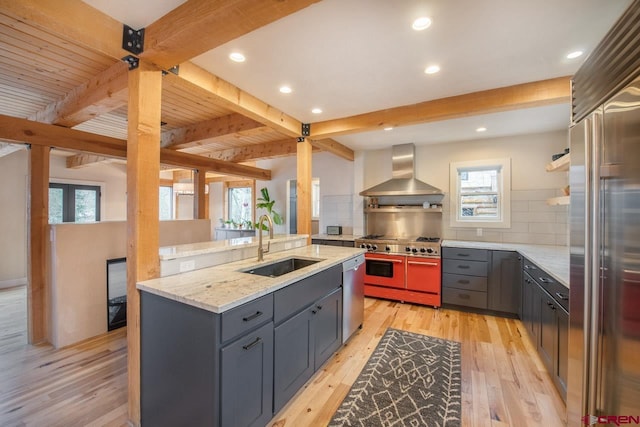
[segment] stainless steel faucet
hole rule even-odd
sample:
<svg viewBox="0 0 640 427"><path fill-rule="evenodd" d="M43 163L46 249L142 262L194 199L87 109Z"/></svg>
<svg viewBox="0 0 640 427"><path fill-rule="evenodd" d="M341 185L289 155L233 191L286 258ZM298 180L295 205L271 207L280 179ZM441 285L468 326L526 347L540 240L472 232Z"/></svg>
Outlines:
<svg viewBox="0 0 640 427"><path fill-rule="evenodd" d="M270 249L270 241L273 237L273 222L270 216L266 215L260 216L258 223L258 234L259 238L258 255L258 262L263 261L264 257L264 253L268 253ZM269 239L268 243L267 250L263 249L262 237L263 221L265 218L269 224Z"/></svg>

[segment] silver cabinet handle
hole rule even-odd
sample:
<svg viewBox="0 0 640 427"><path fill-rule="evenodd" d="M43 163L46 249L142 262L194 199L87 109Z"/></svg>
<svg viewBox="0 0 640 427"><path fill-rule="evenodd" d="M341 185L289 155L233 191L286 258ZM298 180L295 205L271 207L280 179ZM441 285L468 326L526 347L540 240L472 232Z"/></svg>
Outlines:
<svg viewBox="0 0 640 427"><path fill-rule="evenodd" d="M394 259L378 258L370 258L370 257L366 260L375 261L389 262L396 263L402 263L405 261L401 260Z"/></svg>
<svg viewBox="0 0 640 427"><path fill-rule="evenodd" d="M408 264L415 265L423 265L432 266L436 266L440 265L438 263L428 262L424 262L408 261Z"/></svg>

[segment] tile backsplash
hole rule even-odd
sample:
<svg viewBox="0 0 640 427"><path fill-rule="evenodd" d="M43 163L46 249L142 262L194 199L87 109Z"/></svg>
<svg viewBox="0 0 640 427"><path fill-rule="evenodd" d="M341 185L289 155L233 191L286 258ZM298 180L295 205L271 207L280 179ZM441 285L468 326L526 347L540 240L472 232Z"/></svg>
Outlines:
<svg viewBox="0 0 640 427"><path fill-rule="evenodd" d="M444 199L443 208L443 238L453 240L483 241L505 243L521 243L568 246L568 206L548 206L545 201L550 198L563 195L561 190L551 189L537 189L535 190L511 190L511 229L482 228L482 236L477 236L477 228L453 228L449 226L450 207L448 194Z"/></svg>

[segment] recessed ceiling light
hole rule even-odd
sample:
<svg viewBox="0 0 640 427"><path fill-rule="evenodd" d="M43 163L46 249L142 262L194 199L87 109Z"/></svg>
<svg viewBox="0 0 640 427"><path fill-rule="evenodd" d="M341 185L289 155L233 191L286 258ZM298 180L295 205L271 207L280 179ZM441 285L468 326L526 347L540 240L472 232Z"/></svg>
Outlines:
<svg viewBox="0 0 640 427"><path fill-rule="evenodd" d="M428 67L427 67L424 72L427 74L434 74L440 71L440 67L437 65L432 65Z"/></svg>
<svg viewBox="0 0 640 427"><path fill-rule="evenodd" d="M426 17L422 17L418 18L413 22L412 27L414 30L419 31L423 30L429 27L430 26L432 22L430 18Z"/></svg>
<svg viewBox="0 0 640 427"><path fill-rule="evenodd" d="M476 132L484 132L488 129L485 127L478 127L476 130Z"/></svg>
<svg viewBox="0 0 640 427"><path fill-rule="evenodd" d="M288 94L292 92L292 91L291 87L287 86L281 86L279 89L280 92L284 94Z"/></svg>
<svg viewBox="0 0 640 427"><path fill-rule="evenodd" d="M229 55L229 57L230 59L235 62L243 62L246 60L245 56L241 53L237 52L234 52Z"/></svg>
<svg viewBox="0 0 640 427"><path fill-rule="evenodd" d="M313 114L318 114L322 113L322 109L318 108L314 108L311 110Z"/></svg>
<svg viewBox="0 0 640 427"><path fill-rule="evenodd" d="M569 59L574 59L579 57L583 55L584 52L579 50L578 51L574 51L566 55L566 58Z"/></svg>
<svg viewBox="0 0 640 427"><path fill-rule="evenodd" d="M384 130L387 131L393 130L393 127L385 127Z"/></svg>

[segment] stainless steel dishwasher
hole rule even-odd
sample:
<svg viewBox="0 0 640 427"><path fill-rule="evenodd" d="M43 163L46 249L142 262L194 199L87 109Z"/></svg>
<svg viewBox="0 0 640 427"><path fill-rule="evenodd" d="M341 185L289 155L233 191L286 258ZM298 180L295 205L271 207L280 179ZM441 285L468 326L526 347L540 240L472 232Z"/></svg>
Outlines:
<svg viewBox="0 0 640 427"><path fill-rule="evenodd" d="M364 292L365 256L362 254L343 262L343 343L347 341L350 336L362 325L364 317Z"/></svg>

